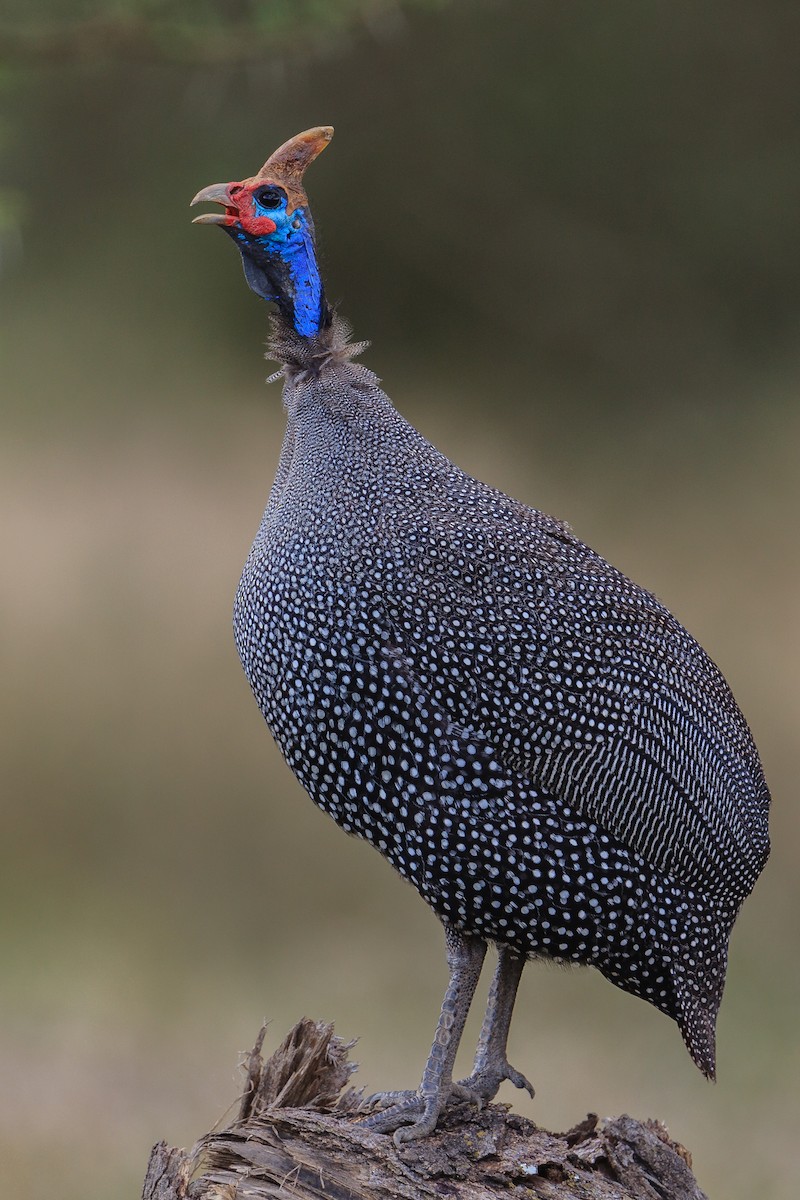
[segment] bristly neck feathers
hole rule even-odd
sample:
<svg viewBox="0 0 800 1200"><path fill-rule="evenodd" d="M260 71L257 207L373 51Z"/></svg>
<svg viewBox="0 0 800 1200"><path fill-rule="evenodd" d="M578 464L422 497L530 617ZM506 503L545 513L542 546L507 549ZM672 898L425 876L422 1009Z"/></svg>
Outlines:
<svg viewBox="0 0 800 1200"><path fill-rule="evenodd" d="M367 341L349 342L350 326L330 311L329 323L317 333L310 336L300 334L292 323L281 313L272 316L272 334L268 343L267 357L278 363L281 368L269 381L284 377L290 383L309 382L322 376L338 375L351 386L375 388L379 383L378 377L366 367L352 361L370 345Z"/></svg>

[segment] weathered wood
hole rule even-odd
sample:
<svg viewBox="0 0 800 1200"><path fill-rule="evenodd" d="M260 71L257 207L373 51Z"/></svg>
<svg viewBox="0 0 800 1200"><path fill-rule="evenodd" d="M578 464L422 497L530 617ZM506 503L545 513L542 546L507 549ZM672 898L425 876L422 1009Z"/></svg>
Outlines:
<svg viewBox="0 0 800 1200"><path fill-rule="evenodd" d="M688 1152L670 1140L665 1127L656 1121L639 1122L628 1116L605 1120L593 1115L565 1134L550 1133L495 1103L479 1111L466 1103L449 1109L433 1137L397 1148L391 1138L365 1129L359 1122L360 1093L348 1086L356 1066L347 1057L352 1045L334 1036L333 1026L302 1019L266 1063L261 1054L265 1028L243 1066L246 1080L239 1113L231 1127L204 1135L188 1153L158 1142L152 1152L142 1195L143 1200L437 1200L485 1200L500 1196L521 1200L707 1200L694 1179Z"/></svg>

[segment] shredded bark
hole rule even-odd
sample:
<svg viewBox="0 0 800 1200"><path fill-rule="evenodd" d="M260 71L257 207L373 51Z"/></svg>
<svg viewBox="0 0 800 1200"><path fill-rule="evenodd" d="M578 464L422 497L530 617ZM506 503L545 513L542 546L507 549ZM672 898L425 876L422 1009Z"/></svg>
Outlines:
<svg viewBox="0 0 800 1200"><path fill-rule="evenodd" d="M363 1128L358 1110L361 1094L349 1085L357 1066L347 1057L354 1044L336 1037L332 1025L302 1018L266 1062L262 1054L266 1026L242 1064L245 1082L239 1113L230 1127L205 1134L188 1153L160 1142L153 1148L142 1195L143 1200L426 1200L484 1200L499 1196L519 1200L707 1200L691 1172L691 1158L658 1121L638 1121L627 1115L607 1120L592 1114L566 1133L552 1133L509 1111L508 1106L491 1104L479 1112L467 1103L450 1107L432 1137L397 1148L391 1138Z"/></svg>

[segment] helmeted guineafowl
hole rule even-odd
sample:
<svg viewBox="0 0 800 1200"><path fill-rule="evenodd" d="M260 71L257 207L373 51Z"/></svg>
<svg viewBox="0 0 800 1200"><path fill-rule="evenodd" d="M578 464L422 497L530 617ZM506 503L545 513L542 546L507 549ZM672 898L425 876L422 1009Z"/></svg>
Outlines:
<svg viewBox="0 0 800 1200"><path fill-rule="evenodd" d="M730 927L768 858L768 791L749 729L717 667L663 605L578 540L566 525L479 482L456 467L398 414L370 371L351 360L359 353L325 299L315 255L314 229L302 180L304 170L331 140L331 128L303 132L280 147L253 179L205 188L194 199L224 205L224 214L205 214L196 221L221 225L239 246L249 287L279 308L270 353L281 365L288 425L272 490L234 604L236 643L253 692L287 762L313 800L345 830L370 842L411 882L444 923L451 975L434 1043L417 1093L380 1093L367 1123L404 1141L428 1134L451 1096L491 1100L504 1078L532 1092L531 1085L506 1060L506 1042L516 991L526 958L593 965L609 980L675 1018L695 1064L713 1078L716 1016L723 988ZM489 941L500 953L472 1075L457 1085L452 1080L453 1061Z"/></svg>

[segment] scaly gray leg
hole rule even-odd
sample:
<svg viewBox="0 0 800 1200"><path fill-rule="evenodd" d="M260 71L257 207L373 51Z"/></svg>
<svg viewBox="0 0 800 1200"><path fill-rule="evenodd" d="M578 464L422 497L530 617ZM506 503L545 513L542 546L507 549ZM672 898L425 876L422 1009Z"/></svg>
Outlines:
<svg viewBox="0 0 800 1200"><path fill-rule="evenodd" d="M362 1124L379 1132L394 1132L395 1144L400 1144L425 1137L434 1130L439 1116L453 1094L452 1071L463 1030L486 952L486 943L479 938L463 936L446 927L448 959L450 977L433 1043L419 1089L415 1092L378 1093L364 1102L365 1106L392 1106L369 1117ZM455 1095L464 1094L459 1087Z"/></svg>
<svg viewBox="0 0 800 1200"><path fill-rule="evenodd" d="M507 1060L507 1040L518 987L526 959L515 955L506 947L498 946L498 962L492 982L471 1076L455 1085L456 1092L463 1088L464 1092L488 1102L494 1098L502 1082L508 1080L534 1097L534 1088L523 1075L510 1066Z"/></svg>

